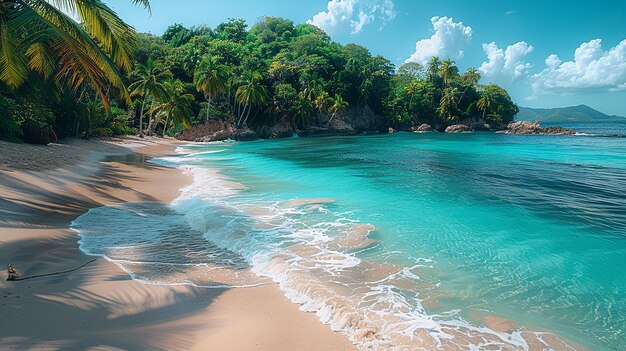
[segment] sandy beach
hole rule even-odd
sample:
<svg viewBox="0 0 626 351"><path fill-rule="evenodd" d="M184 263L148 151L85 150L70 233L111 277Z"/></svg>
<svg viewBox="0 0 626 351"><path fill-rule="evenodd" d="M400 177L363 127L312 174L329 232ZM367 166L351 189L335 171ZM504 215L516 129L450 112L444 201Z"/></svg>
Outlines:
<svg viewBox="0 0 626 351"><path fill-rule="evenodd" d="M312 314L299 311L298 306L287 300L274 284L251 288L219 289L206 289L189 286L153 286L132 280L127 273L108 261L84 255L78 248L76 233L68 228L71 221L91 208L129 201L156 201L168 203L177 197L182 187L192 182L181 170L155 165L146 161L151 157L173 153L175 145L168 141L132 139L109 142L74 140L48 146L40 146L0 143L0 265L12 263L22 277L43 276L14 282L6 281L4 270L0 282L0 350L351 350L355 348L343 334L333 332ZM61 274L44 274L74 270Z"/></svg>

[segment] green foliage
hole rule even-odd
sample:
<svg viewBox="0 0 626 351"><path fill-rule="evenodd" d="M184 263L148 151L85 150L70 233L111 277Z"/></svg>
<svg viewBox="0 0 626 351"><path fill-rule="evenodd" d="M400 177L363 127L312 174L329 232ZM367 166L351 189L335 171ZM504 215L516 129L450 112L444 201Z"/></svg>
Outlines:
<svg viewBox="0 0 626 351"><path fill-rule="evenodd" d="M85 31L105 40L97 42L101 53L111 58L117 78L129 83L127 94L124 85L100 77L95 87L80 81L82 76L58 67L58 56L46 48L47 43L32 47L30 54L38 59L32 67L9 51L22 44L15 36L19 31L6 31L9 22L0 22L0 40L5 43L0 54L0 67L4 67L0 80L15 85L11 79L29 79L29 84L0 97L0 108L9 112L0 115L0 135L24 136L27 124L30 133L37 128L43 133L89 137L131 133L172 135L188 126L212 120L222 120L235 126L265 124L288 121L296 128L304 128L315 123L328 125L350 107L358 108L369 107L377 114L387 117L389 124L399 129L427 122L440 130L453 123L471 123L480 121L505 125L518 111L505 90L495 85L479 86L480 74L474 69L461 73L453 61L433 57L425 67L416 63L405 63L397 69L385 57L372 55L367 48L356 44L341 45L335 42L320 28L307 24L294 24L291 20L265 16L250 28L242 19L230 19L213 29L203 26L187 28L180 24L173 24L160 36L128 33L126 38L108 38L91 24ZM132 45L136 63L131 66L124 55ZM55 79L63 71L70 84ZM114 41L119 43L117 48L106 46ZM26 107L38 113L23 112Z"/></svg>
<svg viewBox="0 0 626 351"><path fill-rule="evenodd" d="M182 24L176 23L177 24L169 25L162 37L162 39L172 46L177 47L187 43L191 39L193 34L192 31L182 26Z"/></svg>
<svg viewBox="0 0 626 351"><path fill-rule="evenodd" d="M9 137L9 138L22 136L22 131L21 126L17 122L19 114L19 107L18 103L14 100L10 98L0 95L0 137Z"/></svg>

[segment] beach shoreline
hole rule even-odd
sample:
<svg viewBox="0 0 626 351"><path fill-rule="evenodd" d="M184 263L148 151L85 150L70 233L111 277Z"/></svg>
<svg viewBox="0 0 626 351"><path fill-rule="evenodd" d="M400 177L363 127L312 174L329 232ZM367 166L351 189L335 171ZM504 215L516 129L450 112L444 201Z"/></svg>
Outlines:
<svg viewBox="0 0 626 351"><path fill-rule="evenodd" d="M112 143L76 140L50 146L37 146L2 143L0 157L0 251L1 264L12 263L23 277L70 270L90 262L76 271L14 282L0 281L0 350L20 349L109 350L115 349L196 350L211 348L229 350L350 350L355 348L344 335L332 331L311 313L303 313L279 291L276 283L251 288L209 289L187 286L160 286L143 284L134 280L119 267L100 257L94 261L78 249L78 235L68 227L71 221L91 208L127 202L148 201L170 203L191 180L182 170L149 163L146 159L173 154L176 142L167 140L123 139Z"/></svg>

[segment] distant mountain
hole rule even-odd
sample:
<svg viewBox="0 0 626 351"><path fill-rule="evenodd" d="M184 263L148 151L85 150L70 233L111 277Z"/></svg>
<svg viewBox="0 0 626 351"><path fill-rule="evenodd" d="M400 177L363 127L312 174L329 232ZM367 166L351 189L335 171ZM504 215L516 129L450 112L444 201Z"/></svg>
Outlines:
<svg viewBox="0 0 626 351"><path fill-rule="evenodd" d="M519 107L519 113L514 119L518 121L529 121L552 122L567 122L612 120L619 119L625 119L626 117L614 116L607 115L592 108L586 105L579 105L577 106L573 106L561 108L553 108L549 109L537 108Z"/></svg>

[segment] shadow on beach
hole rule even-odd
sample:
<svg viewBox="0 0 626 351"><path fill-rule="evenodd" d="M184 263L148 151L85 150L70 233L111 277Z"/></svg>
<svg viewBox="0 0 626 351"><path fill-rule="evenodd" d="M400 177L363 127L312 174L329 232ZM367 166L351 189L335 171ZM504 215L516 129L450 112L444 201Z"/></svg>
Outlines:
<svg viewBox="0 0 626 351"><path fill-rule="evenodd" d="M201 312L227 289L206 289L187 286L166 287L145 285L135 282L125 272L99 257L96 261L68 274L56 274L22 281L6 282L3 273L0 288L0 349L49 349L80 350L106 348L137 350L187 350L195 343L193 335L203 329L210 328L211 324ZM149 201L164 200L145 189L147 183L162 176L164 170L177 171L148 162L148 155L126 152L104 157L99 165L91 154L61 168L39 172L31 169L19 169L15 172L0 172L0 264L14 263L20 275L26 277L69 270L79 267L92 259L78 251L77 236L68 228L71 221L91 208L132 200ZM170 184L175 190L180 185Z"/></svg>

